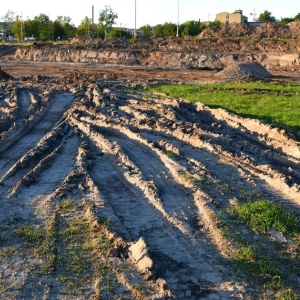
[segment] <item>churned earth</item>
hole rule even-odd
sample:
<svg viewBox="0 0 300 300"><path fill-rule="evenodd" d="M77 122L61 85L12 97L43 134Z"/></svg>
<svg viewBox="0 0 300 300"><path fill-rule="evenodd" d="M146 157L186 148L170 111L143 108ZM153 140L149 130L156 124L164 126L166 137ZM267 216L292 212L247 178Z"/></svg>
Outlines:
<svg viewBox="0 0 300 300"><path fill-rule="evenodd" d="M272 126L263 124L256 120L242 118L221 109L210 109L200 103L192 104L182 99L171 99L162 94L148 94L143 91L150 84L173 82L206 82L226 80L215 75L219 70L195 70L149 66L100 65L95 63L56 62L1 59L2 70L15 78L0 80L0 299L255 299L276 299L282 291L299 294L300 279L299 252L296 241L273 230L263 236L255 234L223 212L229 207L249 200L264 199L280 204L300 217L300 145L294 138ZM238 268L233 258L240 244L224 233L224 224L250 246L259 249L261 256L271 256L275 253L284 253L282 265L274 266L280 271L281 289L265 288ZM294 71L289 79L273 71L279 80L299 80Z"/></svg>

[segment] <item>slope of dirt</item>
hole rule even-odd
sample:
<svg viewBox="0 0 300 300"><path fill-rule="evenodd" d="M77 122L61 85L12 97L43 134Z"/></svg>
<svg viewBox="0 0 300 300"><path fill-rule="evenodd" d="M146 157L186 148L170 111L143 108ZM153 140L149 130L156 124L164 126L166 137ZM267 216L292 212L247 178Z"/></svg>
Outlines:
<svg viewBox="0 0 300 300"><path fill-rule="evenodd" d="M291 22L285 26L275 23L269 23L263 24L259 26L251 26L247 24L231 23L233 24L223 24L218 27L213 27L204 29L200 34L199 37L204 37L227 38L241 37L256 38L265 38L288 39L299 39L300 37L299 29L300 25L300 21L294 21L296 22Z"/></svg>
<svg viewBox="0 0 300 300"><path fill-rule="evenodd" d="M249 63L254 61L259 63L270 70L287 70L296 72L300 71L300 50L299 39L295 35L299 24L295 22L290 26L294 30L289 39L281 38L283 28L278 25L266 24L257 28L253 37L250 33L252 29L242 24L224 25L220 29L210 28L202 33L208 37L194 39L189 37L180 38L172 37L162 37L127 39L115 38L104 40L81 40L75 39L71 44L35 43L31 46L18 48L1 57L1 61L7 61L11 60L22 61L49 62L64 62L89 63L97 65L108 64L130 66L134 65L158 67L220 70L233 63Z"/></svg>
<svg viewBox="0 0 300 300"><path fill-rule="evenodd" d="M242 231L249 245L261 247L266 256L286 247L285 239L274 240L274 233L259 237L236 224L222 213L228 206L250 199L267 199L292 210L299 216L300 168L300 144L280 131L254 120L240 118L221 109L211 110L200 103L191 104L179 99L169 99L162 95L143 96L140 89L149 83L140 72L134 77L131 70L119 77L112 73L88 75L79 70L76 75L56 76L29 76L0 82L0 242L0 299L211 299L276 298L276 290L266 292L238 270L232 258L237 246L221 232L219 226L222 221ZM293 293L299 293L300 272L298 264L294 261L294 269L282 270L283 287L292 287ZM297 257L298 253L292 246L288 253Z"/></svg>

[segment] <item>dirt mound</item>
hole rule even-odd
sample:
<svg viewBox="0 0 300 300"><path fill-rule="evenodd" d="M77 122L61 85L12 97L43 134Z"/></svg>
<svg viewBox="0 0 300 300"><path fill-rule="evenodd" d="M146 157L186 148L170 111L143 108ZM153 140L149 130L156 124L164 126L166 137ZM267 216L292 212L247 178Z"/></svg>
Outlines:
<svg viewBox="0 0 300 300"><path fill-rule="evenodd" d="M279 24L267 23L256 27L254 31L257 37L264 38L291 38L291 32L288 26L284 26Z"/></svg>
<svg viewBox="0 0 300 300"><path fill-rule="evenodd" d="M228 24L223 24L219 27L214 27L208 28L202 31L199 37L203 38L204 37L227 38L241 37L262 38L274 38L281 39L293 38L300 39L300 21L296 21L292 22L285 26L275 23L269 23L263 24L259 26L251 26L247 24L240 24L236 23Z"/></svg>
<svg viewBox="0 0 300 300"><path fill-rule="evenodd" d="M232 23L234 24L225 24L220 26L222 27L213 27L205 29L200 35L200 37L210 37L229 38L247 36L251 36L254 32L254 28L251 27L246 24Z"/></svg>
<svg viewBox="0 0 300 300"><path fill-rule="evenodd" d="M0 69L0 80L3 79L12 79L13 77L7 73L5 71L1 70L1 66Z"/></svg>
<svg viewBox="0 0 300 300"><path fill-rule="evenodd" d="M293 21L295 22L291 22L286 26L288 26L291 33L291 37L295 39L299 39L300 37L300 21Z"/></svg>
<svg viewBox="0 0 300 300"><path fill-rule="evenodd" d="M217 77L224 78L238 78L249 77L261 79L266 78L268 78L272 76L262 65L256 62L252 62L254 63L248 63L232 64L230 65L220 72L216 74Z"/></svg>

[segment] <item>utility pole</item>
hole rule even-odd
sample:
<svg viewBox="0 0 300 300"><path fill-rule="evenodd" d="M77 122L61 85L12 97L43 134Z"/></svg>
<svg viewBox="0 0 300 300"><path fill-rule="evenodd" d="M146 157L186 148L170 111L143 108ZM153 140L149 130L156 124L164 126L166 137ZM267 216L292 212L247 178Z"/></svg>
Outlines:
<svg viewBox="0 0 300 300"><path fill-rule="evenodd" d="M255 8L253 12L254 13L250 13L251 16L253 16L253 22L257 21L256 20L256 17L257 13L256 15Z"/></svg>
<svg viewBox="0 0 300 300"><path fill-rule="evenodd" d="M135 24L134 35L136 38L136 0L135 1Z"/></svg>
<svg viewBox="0 0 300 300"><path fill-rule="evenodd" d="M21 42L23 42L23 26L22 13L21 14L21 21L20 19L21 23Z"/></svg>
<svg viewBox="0 0 300 300"><path fill-rule="evenodd" d="M92 40L94 37L94 6L92 6Z"/></svg>
<svg viewBox="0 0 300 300"><path fill-rule="evenodd" d="M178 8L177 21L177 33L176 35L178 38L179 34L179 0L178 1Z"/></svg>

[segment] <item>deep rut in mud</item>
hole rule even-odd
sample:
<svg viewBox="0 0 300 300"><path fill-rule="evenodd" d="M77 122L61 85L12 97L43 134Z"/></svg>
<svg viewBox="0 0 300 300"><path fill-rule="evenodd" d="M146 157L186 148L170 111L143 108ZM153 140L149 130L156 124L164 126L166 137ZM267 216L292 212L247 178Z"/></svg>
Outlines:
<svg viewBox="0 0 300 300"><path fill-rule="evenodd" d="M156 95L146 99L138 88L134 91L131 80L70 76L61 79L54 77L4 82L0 84L0 144L0 259L0 299L223 299L261 297L265 290L256 282L238 270L233 258L238 247L244 242L259 249L262 256L290 249L286 264L294 263L294 269L288 274L278 265L282 279L282 288L291 288L294 293L299 293L300 265L291 259L299 256L296 243L287 237L278 240L274 232L260 237L224 213L229 206L258 199L267 199L290 209L299 217L300 159L299 143L283 135L276 129L254 120L244 119L220 110L211 110L199 103L191 104L182 100L162 99ZM224 234L224 223L228 231L240 232L240 243ZM270 299L276 297L276 291L269 291Z"/></svg>

